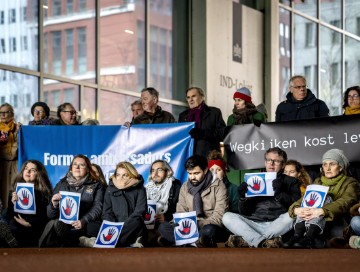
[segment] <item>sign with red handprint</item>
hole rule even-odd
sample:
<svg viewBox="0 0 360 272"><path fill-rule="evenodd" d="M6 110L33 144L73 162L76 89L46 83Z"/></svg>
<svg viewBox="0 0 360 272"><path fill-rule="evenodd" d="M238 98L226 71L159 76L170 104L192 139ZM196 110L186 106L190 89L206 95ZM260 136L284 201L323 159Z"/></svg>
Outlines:
<svg viewBox="0 0 360 272"><path fill-rule="evenodd" d="M196 242L198 240L199 236L197 224L196 211L191 211L193 212L181 213L177 213L173 215L174 219L175 228L174 229L174 233L176 245L180 245L189 244Z"/></svg>
<svg viewBox="0 0 360 272"><path fill-rule="evenodd" d="M147 229L154 229L155 219L155 215L157 214L157 210L156 201L151 200L147 200L147 203L148 207L147 212L146 212L144 217L144 221L146 225Z"/></svg>
<svg viewBox="0 0 360 272"><path fill-rule="evenodd" d="M30 183L17 183L16 192L17 196L17 200L15 203L14 207L14 211L17 212L24 214L36 214L36 207L34 189L34 184Z"/></svg>
<svg viewBox="0 0 360 272"><path fill-rule="evenodd" d="M97 238L95 242L94 247L99 248L114 248L116 245L120 236L120 234L122 230L124 222L112 222L105 220L104 220L99 231Z"/></svg>
<svg viewBox="0 0 360 272"><path fill-rule="evenodd" d="M329 187L320 185L308 185L301 204L301 207L314 208L321 208L324 204Z"/></svg>
<svg viewBox="0 0 360 272"><path fill-rule="evenodd" d="M246 173L244 177L248 185L248 189L246 193L246 197L263 196L273 196L274 194L273 188L272 186L272 182L276 177L276 172L261 172L259 173Z"/></svg>
<svg viewBox="0 0 360 272"><path fill-rule="evenodd" d="M61 197L59 206L60 212L60 216L59 220L64 222L65 223L70 224L75 221L78 220L79 216L79 211L81 195L80 193L76 193L64 191L60 191Z"/></svg>

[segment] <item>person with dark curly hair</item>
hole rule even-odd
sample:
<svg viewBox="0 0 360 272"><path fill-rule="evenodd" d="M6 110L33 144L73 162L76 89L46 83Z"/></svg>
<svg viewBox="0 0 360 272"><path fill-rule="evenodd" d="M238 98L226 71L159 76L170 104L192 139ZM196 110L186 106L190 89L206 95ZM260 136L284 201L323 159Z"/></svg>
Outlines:
<svg viewBox="0 0 360 272"><path fill-rule="evenodd" d="M351 86L353 87L349 87L345 92L344 97L344 102L342 108L344 109L344 113L342 114L347 115L360 114L360 87L358 86Z"/></svg>

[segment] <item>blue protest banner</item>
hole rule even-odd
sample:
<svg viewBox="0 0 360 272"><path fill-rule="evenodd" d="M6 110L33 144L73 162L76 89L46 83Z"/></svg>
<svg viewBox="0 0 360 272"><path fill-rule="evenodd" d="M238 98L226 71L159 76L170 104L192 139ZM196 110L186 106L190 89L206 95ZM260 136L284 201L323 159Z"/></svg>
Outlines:
<svg viewBox="0 0 360 272"><path fill-rule="evenodd" d="M85 155L94 163L100 165L104 173L106 180L113 174L116 164L122 161L129 161L135 166L139 173L143 175L146 184L151 163L155 160L160 159L166 160L173 169L175 177L183 182L187 180L187 173L184 167L185 160L193 154L193 140L188 133L195 125L193 123L167 124L134 125L129 128L122 126L23 126L20 133L19 140L19 167L28 159L36 159L43 163L48 171L49 177L53 186L64 176L68 170L74 155L81 154Z"/></svg>

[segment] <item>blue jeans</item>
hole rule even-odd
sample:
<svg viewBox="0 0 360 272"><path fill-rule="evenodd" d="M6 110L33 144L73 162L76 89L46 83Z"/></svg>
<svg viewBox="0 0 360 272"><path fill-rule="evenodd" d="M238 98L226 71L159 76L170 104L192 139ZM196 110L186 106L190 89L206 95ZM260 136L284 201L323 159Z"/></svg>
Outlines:
<svg viewBox="0 0 360 272"><path fill-rule="evenodd" d="M256 222L252 220L246 218L241 215L229 212L224 214L222 221L225 227L234 234L243 238L250 246L254 247L258 247L261 242L266 239L270 239L281 236L289 231L293 226L294 220L286 212L273 221L267 222Z"/></svg>
<svg viewBox="0 0 360 272"><path fill-rule="evenodd" d="M356 235L360 236L360 216L355 216L351 218L350 224L351 228Z"/></svg>

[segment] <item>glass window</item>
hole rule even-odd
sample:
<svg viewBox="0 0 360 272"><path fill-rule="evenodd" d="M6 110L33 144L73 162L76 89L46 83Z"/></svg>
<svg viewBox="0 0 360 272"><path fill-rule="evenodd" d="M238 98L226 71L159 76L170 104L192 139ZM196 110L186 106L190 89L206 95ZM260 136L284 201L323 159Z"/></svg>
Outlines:
<svg viewBox="0 0 360 272"><path fill-rule="evenodd" d="M22 7L21 10L21 21L24 22L27 20L27 7Z"/></svg>
<svg viewBox="0 0 360 272"><path fill-rule="evenodd" d="M305 1L293 1L294 3L294 8L299 11L307 15L317 18L317 12L318 8L317 4L317 0L307 0Z"/></svg>
<svg viewBox="0 0 360 272"><path fill-rule="evenodd" d="M16 39L17 38L14 37L10 38L9 42L10 46L10 52L16 52L17 45L16 44Z"/></svg>
<svg viewBox="0 0 360 272"><path fill-rule="evenodd" d="M38 101L38 78L30 75L24 76L24 74L2 70L0 70L1 92L1 104L7 102L11 104L14 108L16 121L24 124L28 123L30 117L32 117L30 113L32 104ZM8 72L11 76L7 77L6 75Z"/></svg>
<svg viewBox="0 0 360 272"><path fill-rule="evenodd" d="M316 24L303 17L295 15L294 46L293 60L294 66L294 70L292 74L298 74L303 75L305 71L305 67L313 66L317 65L317 47L316 40L317 42ZM314 94L317 95L317 74L315 71L312 73L312 77L308 83L309 87ZM304 40L304 32L306 36Z"/></svg>
<svg viewBox="0 0 360 272"><path fill-rule="evenodd" d="M0 40L0 48L1 52L0 50L1 53L6 53L6 47L5 40L6 39L2 38Z"/></svg>
<svg viewBox="0 0 360 272"><path fill-rule="evenodd" d="M342 80L341 71L341 48L339 44L333 43L333 35L341 35L338 33L334 33L334 31L328 28L320 26L320 44L321 48L320 53L320 87L319 98L325 101L330 111L330 115L339 115L341 108L341 84Z"/></svg>
<svg viewBox="0 0 360 272"><path fill-rule="evenodd" d="M67 102L72 103L76 110L79 110L79 91L78 93L79 86L77 85L64 82L56 81L57 80L44 79L43 83L44 87L44 97L46 97L47 104L51 108L57 108L61 104Z"/></svg>
<svg viewBox="0 0 360 272"><path fill-rule="evenodd" d="M288 92L288 82L290 77L291 69L291 55L290 36L289 32L291 19L291 13L283 8L280 8L279 17L279 27L280 31L279 42L280 46L279 63L279 68L281 72L280 75L280 83L279 94L280 100L283 100Z"/></svg>
<svg viewBox="0 0 360 272"><path fill-rule="evenodd" d="M9 12L9 23L15 23L16 21L16 10L14 9L10 9Z"/></svg>
<svg viewBox="0 0 360 272"><path fill-rule="evenodd" d="M86 64L87 57L87 53L86 34L86 28L82 27L84 28L79 28L77 29L78 37L78 52L79 56L78 61L78 72L79 74L84 73L87 71L87 62Z"/></svg>
<svg viewBox="0 0 360 272"><path fill-rule="evenodd" d="M66 3L66 13L68 14L72 14L74 11L74 0L67 0Z"/></svg>
<svg viewBox="0 0 360 272"><path fill-rule="evenodd" d="M74 95L75 97L74 92L74 88L64 88L64 101L73 101Z"/></svg>
<svg viewBox="0 0 360 272"><path fill-rule="evenodd" d="M81 12L86 10L86 0L78 0L78 11Z"/></svg>
<svg viewBox="0 0 360 272"><path fill-rule="evenodd" d="M43 53L44 67L44 71L45 73L49 73L48 52L49 54L48 49L48 37L47 33L44 33L43 36L43 51L44 49Z"/></svg>
<svg viewBox="0 0 360 272"><path fill-rule="evenodd" d="M66 32L66 74L68 75L72 75L74 71L74 46L73 41L74 43L74 38L73 29L67 29Z"/></svg>
<svg viewBox="0 0 360 272"><path fill-rule="evenodd" d="M4 11L0 11L0 23L1 25L4 24L5 19L4 15Z"/></svg>
<svg viewBox="0 0 360 272"><path fill-rule="evenodd" d="M359 85L360 67L360 52L358 49L360 45L360 42L356 40L349 37L345 38L345 60L346 64L345 69L345 89L352 86L357 85Z"/></svg>
<svg viewBox="0 0 360 272"><path fill-rule="evenodd" d="M320 19L325 22L333 25L337 27L342 28L341 21L341 14L342 10L341 5L342 0L320 0Z"/></svg>
<svg viewBox="0 0 360 272"><path fill-rule="evenodd" d="M24 51L28 50L28 47L27 36L22 36L22 40L21 40L22 42L21 47L22 45L22 50L24 50Z"/></svg>
<svg viewBox="0 0 360 272"><path fill-rule="evenodd" d="M344 2L344 15L346 19L345 22L345 30L353 34L360 36L360 18L359 14L360 6L360 1L356 0L347 0L345 1Z"/></svg>
<svg viewBox="0 0 360 272"><path fill-rule="evenodd" d="M136 1L132 4L112 6L112 16L105 16L106 12L111 5L105 1L101 1L101 9L104 10L103 15L100 19L100 31L101 35L100 40L100 83L104 86L112 88L118 88L136 92L139 91L138 85L144 88L144 85L138 83L139 76L138 73L139 63L143 63L143 67L145 67L145 54L141 55L137 54L139 46L139 37L145 37L145 34L138 30L145 31L145 28L139 28L139 22L144 22L145 18L145 12L143 4L143 0ZM116 29L116 31L110 31L110 29Z"/></svg>
<svg viewBox="0 0 360 272"><path fill-rule="evenodd" d="M82 94L82 101L81 120L83 121L88 118L95 119L96 119L96 89L88 87L85 87Z"/></svg>
<svg viewBox="0 0 360 272"><path fill-rule="evenodd" d="M52 73L54 73L56 75L61 75L61 69L62 47L61 49L62 42L61 31L55 31L51 33L52 35L52 50L53 62L53 66Z"/></svg>
<svg viewBox="0 0 360 272"><path fill-rule="evenodd" d="M62 13L61 0L53 0L53 16L60 16Z"/></svg>

